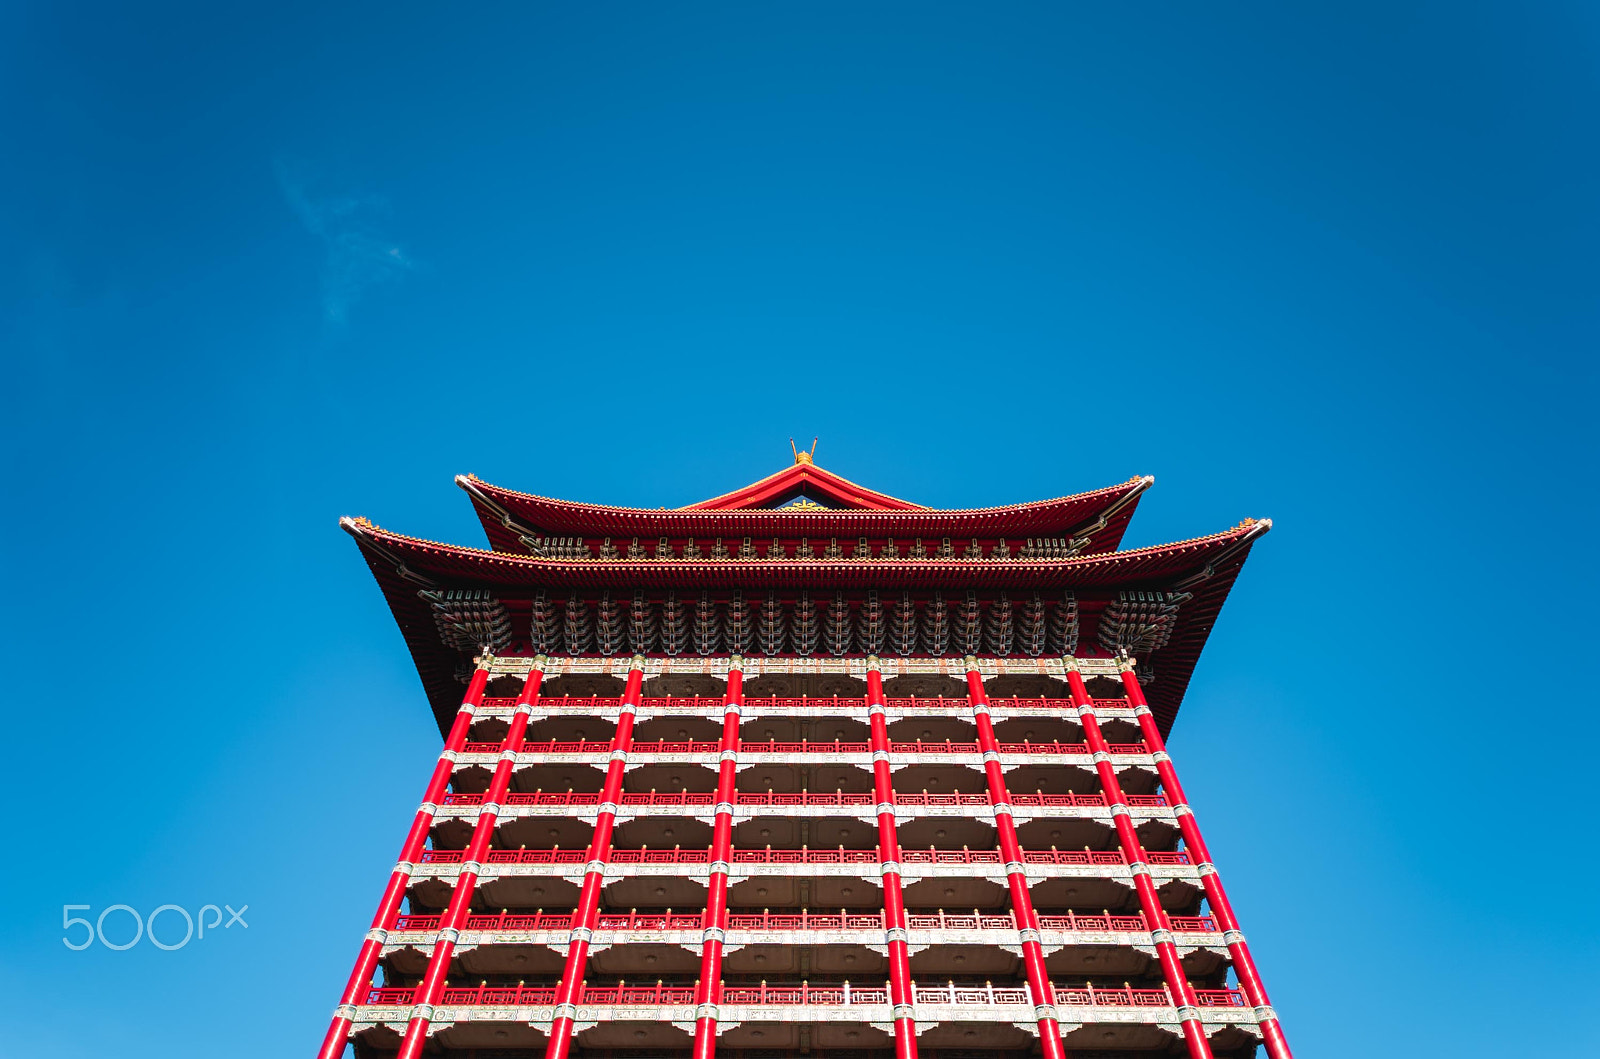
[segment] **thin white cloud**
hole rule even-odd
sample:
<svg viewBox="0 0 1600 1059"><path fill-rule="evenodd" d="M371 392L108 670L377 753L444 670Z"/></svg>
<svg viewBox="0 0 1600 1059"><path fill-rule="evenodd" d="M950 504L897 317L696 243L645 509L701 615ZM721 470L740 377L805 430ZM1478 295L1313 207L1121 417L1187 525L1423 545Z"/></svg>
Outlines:
<svg viewBox="0 0 1600 1059"><path fill-rule="evenodd" d="M385 211L385 201L375 196L319 194L313 187L304 166L277 160L274 167L283 195L306 229L323 243L325 252L320 283L325 316L333 322L345 322L350 309L370 288L395 282L415 268L414 262L397 243L382 234L377 222Z"/></svg>

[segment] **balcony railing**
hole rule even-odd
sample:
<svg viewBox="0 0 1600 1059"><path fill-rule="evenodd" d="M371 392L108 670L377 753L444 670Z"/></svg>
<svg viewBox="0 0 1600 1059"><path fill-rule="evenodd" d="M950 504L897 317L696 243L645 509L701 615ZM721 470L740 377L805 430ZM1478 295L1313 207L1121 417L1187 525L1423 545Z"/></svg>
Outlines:
<svg viewBox="0 0 1600 1059"><path fill-rule="evenodd" d="M817 849L796 849L732 850L731 864L813 865L851 864L878 865L878 852L869 850ZM678 849L611 850L608 860L613 865L698 865L711 863L711 850ZM916 850L900 849L897 860L904 865L999 865L1004 862L998 850ZM1022 852L1024 864L1083 866L1120 866L1128 863L1121 850L1054 850ZM522 850L491 850L482 860L489 864L559 865L574 866L585 864L589 859L585 849ZM1191 864L1191 859L1185 851L1145 851L1146 863L1166 866ZM451 864L464 862L465 851L428 849L422 852L421 864Z"/></svg>
<svg viewBox="0 0 1600 1059"><path fill-rule="evenodd" d="M778 1006L826 1006L887 1005L888 987L859 986L846 982L832 985L723 985L721 1000L723 1005ZM939 988L912 984L913 1002L918 1004L964 1006L1032 1006L1027 988L948 984ZM1055 1004L1065 1006L1136 1007L1176 1007L1167 989L1101 988L1086 982L1081 988L1054 986ZM582 986L580 1005L627 1005L654 1006L693 1004L694 987L658 984L651 986ZM553 1006L556 988L545 986L446 987L441 1004L463 1006ZM1241 1008L1247 1005L1239 990L1196 990L1199 1006L1210 1008ZM417 987L385 987L369 989L365 1003L381 1005L410 1005Z"/></svg>
<svg viewBox="0 0 1600 1059"><path fill-rule="evenodd" d="M785 932L883 930L886 925L883 913L813 913L805 910L793 913L730 914L728 928L735 930ZM703 913L629 913L621 914L601 913L594 928L600 931L700 931L704 925ZM567 931L572 925L572 913L468 915L466 930L498 932ZM927 930L1017 930L1013 914L947 913L941 910L930 913L908 913L908 928ZM1083 915L1071 914L1038 916L1042 930L1074 932L1148 932L1150 928L1143 916ZM1215 921L1211 916L1188 917L1170 916L1173 931L1184 933L1217 933ZM440 928L441 915L401 915L393 928L402 931L431 931Z"/></svg>
<svg viewBox="0 0 1600 1059"><path fill-rule="evenodd" d="M791 697L748 697L743 700L745 709L753 710L779 708L836 708L841 716L853 716L866 712L866 697L817 696ZM1045 710L1059 713L1069 720L1076 720L1076 707L1070 698L1012 697L991 697L990 706L1005 709ZM653 710L686 710L696 713L721 710L725 701L722 697L702 696L642 697L641 707ZM621 708L621 697L593 696L551 696L539 699L539 706L574 707L596 713ZM911 697L886 698L886 705L892 709L933 708L970 712L970 702L964 697ZM515 706L515 697L487 697L483 699L483 708L507 709ZM1128 708L1130 704L1123 698L1096 698L1091 700L1096 708Z"/></svg>
<svg viewBox="0 0 1600 1059"><path fill-rule="evenodd" d="M807 754L864 754L871 750L868 742L820 741L781 742L740 741L740 753ZM937 742L917 740L909 742L890 742L890 753L922 755L975 755L981 751L977 742ZM608 754L612 748L609 740L552 740L542 742L524 742L523 753L566 754ZM634 741L629 754L718 754L721 743L714 741L659 741ZM1090 751L1087 743L1036 742L998 743L1000 753L1018 755L1087 755ZM499 742L468 742L463 747L465 753L499 753L504 745ZM1111 754L1144 754L1150 752L1144 743L1109 744Z"/></svg>
<svg viewBox="0 0 1600 1059"><path fill-rule="evenodd" d="M731 850L731 863L739 864L878 864L878 854L874 851L852 850L812 850L803 847L799 850L776 850L769 848L762 850ZM709 850L706 857L709 863Z"/></svg>
<svg viewBox="0 0 1600 1059"><path fill-rule="evenodd" d="M847 982L836 985L811 986L808 982L797 986L771 986L764 982L757 986L723 986L721 1003L731 1005L781 1005L786 1006L809 1005L840 1006L878 1004L888 1004L888 986L878 987L853 986Z"/></svg>
<svg viewBox="0 0 1600 1059"><path fill-rule="evenodd" d="M767 792L736 792L733 801L734 805L787 807L802 806L860 807L876 805L876 800L872 792ZM644 793L623 793L618 804L627 807L705 807L714 805L716 800L714 792L650 792ZM600 794L579 792L541 792L508 794L501 804L508 806L555 806L594 807L600 803ZM1027 794L1011 794L1010 804L1023 807L1074 807L1105 808L1108 804L1101 793ZM966 806L980 807L989 805L988 795L955 793L941 794L896 792L894 796L894 805L911 807ZM484 804L485 795L481 793L449 792L441 800L445 806L471 806ZM1126 796L1127 805L1138 807L1164 807L1168 804L1164 794Z"/></svg>

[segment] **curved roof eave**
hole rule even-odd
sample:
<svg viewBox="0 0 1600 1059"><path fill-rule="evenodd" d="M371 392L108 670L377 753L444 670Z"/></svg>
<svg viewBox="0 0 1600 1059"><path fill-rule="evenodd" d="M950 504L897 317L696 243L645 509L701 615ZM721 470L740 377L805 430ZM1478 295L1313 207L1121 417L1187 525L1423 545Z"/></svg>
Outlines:
<svg viewBox="0 0 1600 1059"><path fill-rule="evenodd" d="M532 531L545 536L607 536L626 541L634 536L651 542L658 537L780 537L849 538L887 534L905 538L1013 537L1086 536L1085 555L1117 548L1142 494L1155 480L1147 475L1123 483L1070 496L1005 506L971 509L908 508L893 510L844 509L808 510L745 508L727 510L696 507L658 510L577 503L508 490L468 475L456 477L457 484L467 492L492 547L499 552L526 553L530 550L522 538Z"/></svg>
<svg viewBox="0 0 1600 1059"><path fill-rule="evenodd" d="M559 575L605 567L637 573L649 568L714 566L747 575L763 567L826 565L836 571L870 575L875 587L887 587L883 575L910 567L938 567L945 587L955 587L947 576L962 568L985 575L981 583L1005 589L992 576L1000 566L1033 572L1035 586L1042 587L1038 575L1051 571L1076 577L1051 579L1053 586L1113 590L1124 588L1178 588L1194 594L1179 610L1177 626L1167 644L1149 655L1159 678L1146 692L1162 733L1169 733L1201 651L1256 537L1270 529L1270 521L1247 521L1232 530L1202 538L1117 553L1038 563L987 560L924 562L807 564L791 560L738 562L622 561L557 562L438 544L380 530L365 520L341 519L341 524L356 540L389 605L414 660L442 733L452 721L461 689L455 670L465 657L440 641L428 606L416 591L437 578L440 586L502 588L534 585L528 574L549 573L552 582L579 587L579 583ZM852 577L852 583L869 581L867 577ZM702 580L696 587L715 587Z"/></svg>
<svg viewBox="0 0 1600 1059"><path fill-rule="evenodd" d="M476 581L484 587L537 586L544 580L593 589L630 586L778 588L862 584L869 580L879 587L914 587L930 580L918 574L938 574L941 585L958 586L965 580L1001 588L1023 583L1039 586L1107 585L1127 581L1175 575L1210 552L1228 547L1241 538L1259 535L1267 524L1250 519L1229 531L1167 544L1063 559L794 560L619 559L564 560L445 544L393 533L362 519L340 520L356 537L415 558L405 565L414 573Z"/></svg>

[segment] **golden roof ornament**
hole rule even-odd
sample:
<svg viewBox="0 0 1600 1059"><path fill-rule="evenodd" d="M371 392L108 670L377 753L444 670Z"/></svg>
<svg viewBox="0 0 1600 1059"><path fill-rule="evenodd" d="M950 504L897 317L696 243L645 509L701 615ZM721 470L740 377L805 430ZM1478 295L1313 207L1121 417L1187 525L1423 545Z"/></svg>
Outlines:
<svg viewBox="0 0 1600 1059"><path fill-rule="evenodd" d="M802 451L798 450L792 437L790 439L791 447L796 465L810 465L814 463L814 453L817 445L818 437L814 437L810 451Z"/></svg>

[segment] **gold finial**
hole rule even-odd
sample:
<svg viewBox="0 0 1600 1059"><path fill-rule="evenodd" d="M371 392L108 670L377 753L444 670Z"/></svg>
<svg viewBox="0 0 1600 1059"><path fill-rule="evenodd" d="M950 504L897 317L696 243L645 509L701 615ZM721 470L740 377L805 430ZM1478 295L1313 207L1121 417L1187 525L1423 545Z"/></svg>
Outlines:
<svg viewBox="0 0 1600 1059"><path fill-rule="evenodd" d="M810 451L802 452L798 450L793 438L789 438L796 465L806 465L813 464L815 449L817 445L818 438L814 437Z"/></svg>

